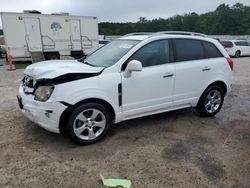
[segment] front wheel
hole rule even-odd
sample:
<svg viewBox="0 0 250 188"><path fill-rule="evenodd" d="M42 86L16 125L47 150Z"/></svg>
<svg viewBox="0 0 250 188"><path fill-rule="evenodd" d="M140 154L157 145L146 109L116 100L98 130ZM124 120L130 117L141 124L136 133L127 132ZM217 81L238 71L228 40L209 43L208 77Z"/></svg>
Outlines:
<svg viewBox="0 0 250 188"><path fill-rule="evenodd" d="M235 57L238 58L240 57L241 53L239 50L235 52Z"/></svg>
<svg viewBox="0 0 250 188"><path fill-rule="evenodd" d="M211 117L217 114L220 110L223 104L224 100L224 93L222 89L218 86L211 86L203 93L196 107L196 110L201 116L206 117Z"/></svg>
<svg viewBox="0 0 250 188"><path fill-rule="evenodd" d="M67 128L68 128L68 134L71 139L72 140L76 143L82 145L92 144L95 143L103 138L106 134L111 124L111 121L109 113L103 105L95 103L88 103L80 106L76 108L70 116Z"/></svg>

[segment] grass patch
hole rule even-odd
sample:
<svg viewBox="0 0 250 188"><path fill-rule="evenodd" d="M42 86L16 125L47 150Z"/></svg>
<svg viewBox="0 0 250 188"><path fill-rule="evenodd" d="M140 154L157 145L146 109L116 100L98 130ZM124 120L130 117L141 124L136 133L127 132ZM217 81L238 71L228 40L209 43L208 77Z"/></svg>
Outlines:
<svg viewBox="0 0 250 188"><path fill-rule="evenodd" d="M16 69L24 69L29 65L32 63L16 63L14 64Z"/></svg>

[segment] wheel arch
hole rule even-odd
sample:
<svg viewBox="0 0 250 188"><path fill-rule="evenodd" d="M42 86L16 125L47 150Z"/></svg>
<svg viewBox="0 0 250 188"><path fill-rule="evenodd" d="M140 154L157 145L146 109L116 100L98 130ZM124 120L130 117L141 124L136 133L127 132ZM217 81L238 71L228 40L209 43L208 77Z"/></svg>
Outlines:
<svg viewBox="0 0 250 188"><path fill-rule="evenodd" d="M115 111L113 107L110 103L105 100L98 98L89 98L80 101L73 105L69 105L67 109L65 110L64 111L60 117L59 122L59 127L60 133L64 134L65 132L65 127L67 123L67 119L72 111L76 108L83 104L88 103L97 103L102 105L106 107L108 111L111 115L111 120L114 121L116 117L116 115Z"/></svg>
<svg viewBox="0 0 250 188"><path fill-rule="evenodd" d="M216 81L215 81L210 84L206 87L205 88L199 98L199 100L198 100L196 105L198 105L203 95L207 90L209 87L214 86L218 86L223 90L224 94L224 96L225 96L228 90L227 87L226 83L220 80Z"/></svg>
<svg viewBox="0 0 250 188"><path fill-rule="evenodd" d="M203 93L210 87L213 86L217 86L221 87L222 91L223 89L224 95L225 96L226 95L228 90L227 87L226 83L222 81L216 81L212 83L208 86L206 88Z"/></svg>
<svg viewBox="0 0 250 188"><path fill-rule="evenodd" d="M239 58L242 54L241 50L239 49L238 48L235 52L234 56L236 57L236 53L239 52L239 56L238 56Z"/></svg>

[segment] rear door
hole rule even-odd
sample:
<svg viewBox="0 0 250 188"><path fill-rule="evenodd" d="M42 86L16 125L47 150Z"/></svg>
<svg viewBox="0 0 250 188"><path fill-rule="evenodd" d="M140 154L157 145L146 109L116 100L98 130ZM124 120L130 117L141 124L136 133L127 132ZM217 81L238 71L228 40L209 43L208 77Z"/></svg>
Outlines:
<svg viewBox="0 0 250 188"><path fill-rule="evenodd" d="M244 50L244 54L241 55L246 55L246 56L250 55L250 46L248 46L248 42L246 41L241 41L242 46Z"/></svg>
<svg viewBox="0 0 250 188"><path fill-rule="evenodd" d="M30 52L35 52L42 51L42 44L41 33L39 19L37 18L24 18L25 30L26 33L25 38L28 48Z"/></svg>
<svg viewBox="0 0 250 188"><path fill-rule="evenodd" d="M176 76L174 94L173 94L175 106L190 106L199 96L200 91L204 86L205 83L211 72L211 68L209 64L207 59L205 59L205 52L203 46L202 41L198 40L188 39L174 39L174 43L176 51L175 52Z"/></svg>
<svg viewBox="0 0 250 188"><path fill-rule="evenodd" d="M220 67L225 65L225 59L215 45L209 42L205 41L189 39L175 39L174 42L176 51L175 55L176 67L176 74L175 87L173 97L175 106L190 106L196 103L200 97L205 88L210 84L214 76L220 71Z"/></svg>
<svg viewBox="0 0 250 188"><path fill-rule="evenodd" d="M70 35L71 47L72 51L78 51L82 50L81 37L80 24L80 20L69 20L70 26Z"/></svg>

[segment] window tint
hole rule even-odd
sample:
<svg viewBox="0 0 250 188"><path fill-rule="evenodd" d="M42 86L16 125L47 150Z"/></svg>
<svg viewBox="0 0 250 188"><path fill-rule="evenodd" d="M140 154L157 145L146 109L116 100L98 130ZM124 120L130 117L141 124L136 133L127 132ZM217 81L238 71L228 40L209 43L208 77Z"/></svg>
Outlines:
<svg viewBox="0 0 250 188"><path fill-rule="evenodd" d="M197 40L187 39L175 39L176 55L176 61L183 61L194 60L206 58L205 57L204 51L201 41Z"/></svg>
<svg viewBox="0 0 250 188"><path fill-rule="evenodd" d="M206 58L211 58L222 57L222 55L220 51L219 51L215 45L209 42L203 42L203 43L205 50Z"/></svg>
<svg viewBox="0 0 250 188"><path fill-rule="evenodd" d="M234 43L238 46L248 46L248 42L246 41L239 41Z"/></svg>
<svg viewBox="0 0 250 188"><path fill-rule="evenodd" d="M170 51L169 44L168 40L159 40L161 41L156 41L148 44L143 47L130 57L127 62L131 61L132 60L137 60L141 62L143 67L153 66L163 64L169 63L170 61Z"/></svg>
<svg viewBox="0 0 250 188"><path fill-rule="evenodd" d="M229 41L222 41L220 42L225 48L229 48L233 47L233 43Z"/></svg>

